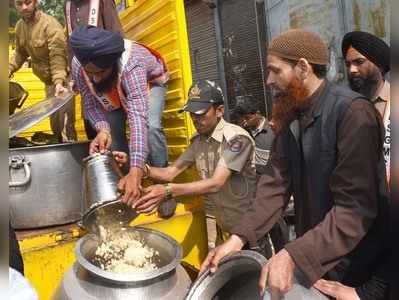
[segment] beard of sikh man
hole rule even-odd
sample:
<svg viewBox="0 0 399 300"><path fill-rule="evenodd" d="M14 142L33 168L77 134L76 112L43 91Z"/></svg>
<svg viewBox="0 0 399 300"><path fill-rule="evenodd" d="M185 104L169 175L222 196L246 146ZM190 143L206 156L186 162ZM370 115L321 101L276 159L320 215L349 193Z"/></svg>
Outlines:
<svg viewBox="0 0 399 300"><path fill-rule="evenodd" d="M379 73L382 72L376 67L375 67L369 71L368 74L363 75L359 74L357 75L348 73L348 79L350 87L352 90L357 92L369 98L373 98L376 93L377 90L380 82L380 77L381 77Z"/></svg>
<svg viewBox="0 0 399 300"><path fill-rule="evenodd" d="M276 87L271 88L273 97L272 122L272 126L273 130L277 133L284 129L288 127L291 122L297 117L298 113L304 110L310 104L309 91L298 78L294 76L287 86L285 90L280 89Z"/></svg>
<svg viewBox="0 0 399 300"><path fill-rule="evenodd" d="M117 83L119 72L119 67L117 63L116 63L110 68L112 68L111 73L105 78L100 81L96 82L91 78L90 79L96 92L99 93L105 93L111 91L111 90Z"/></svg>

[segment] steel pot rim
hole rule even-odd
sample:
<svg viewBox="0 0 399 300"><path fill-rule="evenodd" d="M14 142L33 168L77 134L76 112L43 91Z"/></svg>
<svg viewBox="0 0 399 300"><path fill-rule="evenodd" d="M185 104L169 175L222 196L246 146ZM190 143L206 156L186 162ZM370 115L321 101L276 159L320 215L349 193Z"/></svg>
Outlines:
<svg viewBox="0 0 399 300"><path fill-rule="evenodd" d="M127 230L132 230L140 232L145 232L157 235L164 239L172 245L174 249L176 254L172 261L166 265L153 271L145 272L123 273L117 273L105 271L88 261L82 253L81 251L81 247L84 242L90 238L95 237L95 234L90 233L79 239L77 243L75 248L75 252L77 260L80 265L91 273L104 279L117 283L135 283L148 281L154 279L171 272L177 268L181 261L182 257L182 249L180 245L171 237L161 232L154 230L141 227L126 227Z"/></svg>
<svg viewBox="0 0 399 300"><path fill-rule="evenodd" d="M21 150L32 150L49 149L56 148L53 150L57 150L57 148L67 148L70 146L79 145L83 145L87 144L87 145L91 142L89 141L78 141L74 142L69 142L53 144L38 145L36 146L22 147L10 148L9 151L10 152Z"/></svg>
<svg viewBox="0 0 399 300"><path fill-rule="evenodd" d="M95 218L95 213L100 209L109 207L120 204L122 203L120 199L120 194L117 199L111 200L107 200L95 203L85 212L84 213L81 219L81 223L83 228L87 230L91 233L94 233L95 231L91 225L93 222L89 221ZM118 220L123 222L126 226L138 216L138 213L132 208L126 206L124 209L131 211L131 212L128 219Z"/></svg>
<svg viewBox="0 0 399 300"><path fill-rule="evenodd" d="M254 261L259 264L260 268L264 267L262 266L268 261L265 257L258 253L254 251L248 250L242 250L227 256L222 259L219 263L218 268L220 268L227 263L228 263L234 260L242 258L248 258ZM191 286L185 298L185 300L196 299L194 298L193 298L197 290L204 282L209 276L213 276L213 275L210 271L210 269L208 269L196 279Z"/></svg>

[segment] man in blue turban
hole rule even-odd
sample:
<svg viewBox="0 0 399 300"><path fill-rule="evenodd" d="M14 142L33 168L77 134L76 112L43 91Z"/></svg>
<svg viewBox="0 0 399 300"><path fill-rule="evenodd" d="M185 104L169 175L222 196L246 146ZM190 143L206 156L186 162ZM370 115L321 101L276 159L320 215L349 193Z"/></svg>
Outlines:
<svg viewBox="0 0 399 300"><path fill-rule="evenodd" d="M70 37L70 43L74 56L71 67L73 79L83 98L85 118L90 121L97 134L90 145L90 153L103 152L108 149L122 151L130 153L130 171L119 183L119 188L125 192L122 201L130 206L140 197L140 187L143 170L147 158L151 165L162 167L167 166L167 153L166 140L161 124L161 120L164 104L166 91L165 84L168 79L168 72L165 62L159 53L150 48L132 41L123 39L120 33L108 31L97 27L87 26L76 28ZM130 143L128 148L125 125L126 119L130 128Z"/></svg>

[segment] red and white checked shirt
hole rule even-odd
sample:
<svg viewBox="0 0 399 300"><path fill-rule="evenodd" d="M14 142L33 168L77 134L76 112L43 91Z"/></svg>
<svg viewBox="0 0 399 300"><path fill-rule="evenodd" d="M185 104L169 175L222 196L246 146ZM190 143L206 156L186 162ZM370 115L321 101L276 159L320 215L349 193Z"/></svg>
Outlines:
<svg viewBox="0 0 399 300"><path fill-rule="evenodd" d="M122 67L120 80L121 80L123 90L126 96L124 103L126 110L129 128L130 128L130 142L129 146L130 154L130 166L142 168L148 155L148 113L149 91L149 82L155 78L163 75L164 71L163 63L146 48L133 42L129 58L126 64ZM89 120L93 127L98 131L102 129L110 130L110 126L104 113L105 109L91 93L82 73L82 67L75 56L72 61L72 78L80 92L83 100L85 119Z"/></svg>

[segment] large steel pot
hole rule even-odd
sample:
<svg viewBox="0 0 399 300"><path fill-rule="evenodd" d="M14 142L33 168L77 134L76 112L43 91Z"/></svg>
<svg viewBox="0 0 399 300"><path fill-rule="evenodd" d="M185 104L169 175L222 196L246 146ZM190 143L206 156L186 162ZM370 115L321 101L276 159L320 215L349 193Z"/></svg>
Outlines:
<svg viewBox="0 0 399 300"><path fill-rule="evenodd" d="M258 282L262 266L266 263L266 259L261 255L253 251L244 250L224 258L220 263L216 272L211 274L209 270L203 273L193 284L185 300L252 300L261 299L259 293ZM297 274L295 280L294 286L292 290L284 296L284 300L329 300L315 289L308 289L301 285ZM266 290L263 300L270 300L270 294Z"/></svg>
<svg viewBox="0 0 399 300"><path fill-rule="evenodd" d="M12 224L15 229L29 229L64 224L77 221L82 217L82 159L88 155L88 148L89 142L80 142L76 143L62 144L10 149L9 154L9 195L11 220Z"/></svg>
<svg viewBox="0 0 399 300"><path fill-rule="evenodd" d="M103 154L97 153L89 156L83 159L84 166L83 171L83 210L82 225L88 230L93 233L97 232L98 224L105 225L118 223L122 226L127 226L129 222L137 216L137 213L131 208L120 202L120 194L117 188L117 184L123 175L111 153L109 152Z"/></svg>
<svg viewBox="0 0 399 300"><path fill-rule="evenodd" d="M104 154L96 153L83 159L84 167L83 171L84 183L84 209L87 211L96 206L102 203L115 200L119 197L117 186L118 181L122 178L123 175L112 155L109 151Z"/></svg>
<svg viewBox="0 0 399 300"><path fill-rule="evenodd" d="M99 299L103 300L136 299L145 300L149 299L176 300L183 299L188 290L191 282L185 270L180 264L182 253L181 247L175 240L164 234L155 230L136 227L130 227L125 229L137 232L145 241L148 246L158 251L160 255L159 269L151 272L119 274L105 271L91 263L91 259L98 244L98 240L95 234L88 234L79 240L76 247L76 253L77 261L70 270L66 272L60 285L53 297L54 300L75 300L86 299L95 300Z"/></svg>

